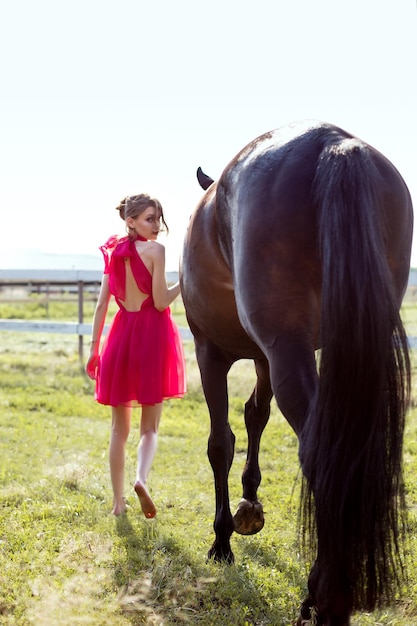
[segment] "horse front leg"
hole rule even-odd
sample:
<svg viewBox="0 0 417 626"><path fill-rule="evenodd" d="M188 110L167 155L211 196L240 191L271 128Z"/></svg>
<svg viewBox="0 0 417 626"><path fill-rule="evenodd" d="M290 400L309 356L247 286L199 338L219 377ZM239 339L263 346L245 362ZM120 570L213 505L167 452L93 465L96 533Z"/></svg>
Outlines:
<svg viewBox="0 0 417 626"><path fill-rule="evenodd" d="M234 360L203 336L197 334L195 338L197 359L200 370L203 388L210 416L211 426L208 442L208 456L214 475L216 508L214 523L215 539L211 548L208 553L208 557L218 561L234 562L234 557L230 543L230 538L234 530L234 523L230 508L228 481L229 472L233 461L235 437L230 427L228 419L228 404L227 375Z"/></svg>
<svg viewBox="0 0 417 626"><path fill-rule="evenodd" d="M230 543L230 538L235 528L233 518L230 509L230 503L228 485L228 477L234 454L234 449L235 437L228 424L219 425L216 420L211 429L208 444L208 457L213 470L215 487L215 496L216 506L215 517L213 526L216 537L208 553L208 559L213 558L217 561L225 561L231 563L235 560Z"/></svg>
<svg viewBox="0 0 417 626"><path fill-rule="evenodd" d="M234 517L235 529L239 534L246 535L254 534L260 531L264 525L263 507L257 496L257 491L261 481L261 474L259 464L259 453L261 437L270 416L270 403L273 395L270 382L268 362L264 360L256 360L255 365L257 376L257 381L254 391L245 406L245 421L248 437L248 446L246 463L242 476L243 494Z"/></svg>

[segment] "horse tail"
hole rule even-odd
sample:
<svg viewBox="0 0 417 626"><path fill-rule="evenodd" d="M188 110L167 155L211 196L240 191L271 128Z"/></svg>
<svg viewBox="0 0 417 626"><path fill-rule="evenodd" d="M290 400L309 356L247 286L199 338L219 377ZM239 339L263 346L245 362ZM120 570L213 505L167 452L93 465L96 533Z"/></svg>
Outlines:
<svg viewBox="0 0 417 626"><path fill-rule="evenodd" d="M371 610L389 600L405 579L401 543L405 521L405 510L402 468L402 452L404 425L410 390L410 365L407 339L399 312L399 296L396 292L385 252L382 209L378 201L378 188L382 183L367 146L355 139L345 139L322 150L314 184L314 195L318 210L318 223L322 271L321 352L319 370L319 387L315 402L302 433L302 460L305 477L302 505L305 532L310 541L313 529L317 538L318 564L324 562L323 573L327 578L320 580L320 597L332 597L341 584L350 589L352 606Z"/></svg>

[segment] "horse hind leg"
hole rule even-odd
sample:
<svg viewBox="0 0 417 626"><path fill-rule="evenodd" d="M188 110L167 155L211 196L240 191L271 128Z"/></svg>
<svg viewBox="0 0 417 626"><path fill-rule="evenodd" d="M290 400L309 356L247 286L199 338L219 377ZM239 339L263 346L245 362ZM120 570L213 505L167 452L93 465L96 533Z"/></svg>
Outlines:
<svg viewBox="0 0 417 626"><path fill-rule="evenodd" d="M242 476L243 494L234 517L235 531L243 535L250 535L258 532L264 527L264 518L263 507L257 496L257 491L261 481L261 474L259 466L259 452L261 437L270 415L270 403L273 396L270 381L268 364L266 360L256 360L255 365L257 376L257 381L254 391L245 406L245 421L248 437L248 446L246 463Z"/></svg>
<svg viewBox="0 0 417 626"><path fill-rule="evenodd" d="M352 600L347 579L341 571L341 579L334 581L334 591L330 599L320 593L321 581L321 570L323 566L317 558L311 570L308 581L308 586L309 594L302 603L299 616L295 626L310 626L315 623L318 626L350 626L350 616L352 612ZM323 600L318 600L319 595Z"/></svg>

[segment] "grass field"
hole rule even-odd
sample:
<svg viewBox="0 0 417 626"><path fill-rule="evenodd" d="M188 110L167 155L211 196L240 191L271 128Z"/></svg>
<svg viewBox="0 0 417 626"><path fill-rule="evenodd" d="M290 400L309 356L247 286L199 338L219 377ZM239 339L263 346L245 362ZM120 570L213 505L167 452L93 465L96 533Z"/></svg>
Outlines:
<svg viewBox="0 0 417 626"><path fill-rule="evenodd" d="M169 625L173 624L230 625L290 625L296 616L299 604L305 593L306 566L300 556L296 530L300 481L296 437L275 406L263 439L260 460L263 477L259 495L264 504L266 523L259 535L231 538L237 563L233 566L206 563L206 553L213 539L214 487L206 452L209 423L191 341L185 344L189 390L185 399L167 402L163 413L159 447L149 483L159 510L156 520L145 520L132 491L138 420L136 412L128 447L126 490L129 507L128 514L117 519L110 515L111 497L107 458L110 417L109 409L96 404L93 399L93 384L85 375L77 355L77 337L68 336L1 332L0 340L0 625ZM417 623L417 577L415 532L417 524L417 415L414 402L409 414L404 454L406 486L410 517L409 549L411 582L396 606L381 612L354 615L352 626L382 625L411 626ZM246 454L246 435L242 418L243 406L255 380L251 365L243 361L232 368L230 386L230 421L237 438L235 459L230 476L231 505L235 507L241 496L240 477ZM414 304L404 306L404 318L410 335L417 335L417 316ZM177 312L181 326L182 311Z"/></svg>

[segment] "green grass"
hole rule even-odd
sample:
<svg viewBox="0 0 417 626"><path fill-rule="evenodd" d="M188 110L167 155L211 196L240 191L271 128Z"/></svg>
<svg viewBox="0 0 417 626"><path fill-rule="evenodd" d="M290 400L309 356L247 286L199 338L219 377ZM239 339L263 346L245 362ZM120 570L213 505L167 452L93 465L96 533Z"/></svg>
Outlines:
<svg viewBox="0 0 417 626"><path fill-rule="evenodd" d="M137 625L141 624L262 625L291 625L305 592L306 566L300 556L296 530L300 481L296 437L275 406L262 441L260 461L263 476L259 495L264 504L266 523L259 535L231 537L236 560L235 566L206 563L206 553L213 540L214 486L206 451L209 428L208 414L201 390L192 342L185 345L190 391L184 399L166 402L162 418L159 448L150 479L150 487L159 509L156 520L145 520L131 488L135 472L135 450L138 440L138 412L134 412L128 448L126 491L129 507L128 514L117 519L110 515L112 497L108 473L107 451L111 411L93 401L93 384L85 375L77 355L77 338L72 336L1 332L0 353L0 625ZM380 613L354 615L352 626L390 625L409 626L417 622L417 578L415 534L417 527L417 409L409 414L404 454L407 497L410 513L410 583L398 605ZM230 378L230 421L236 436L236 453L229 480L233 510L241 497L241 477L246 451L246 435L242 417L243 407L254 381L253 367L243 361L233 367ZM408 310L410 325L417 315Z"/></svg>
<svg viewBox="0 0 417 626"><path fill-rule="evenodd" d="M281 432L279 439L280 454L266 444L262 453L266 515L269 520L269 539L235 537L236 568L204 563L207 550L212 540L213 493L212 476L206 455L208 428L207 410L203 403L191 343L186 346L190 377L190 392L185 400L166 402L160 433L160 444L150 483L160 510L156 522L145 521L129 488L133 481L138 412L133 424L129 447L126 484L130 509L128 515L116 521L110 514L111 498L107 464L107 446L109 431L109 410L92 401L92 383L84 376L76 355L75 339L49 337L47 343L42 335L25 342L25 334L3 333L0 367L1 386L0 455L0 493L1 519L0 542L0 623L74 624L83 616L82 623L101 624L182 623L186 620L203 624L217 623L225 613L228 623L289 623L303 590L304 574L297 552L293 523L297 509L297 499L292 492L297 477L296 440L276 410L270 422L271 431ZM236 460L231 475L231 494L234 507L240 498L240 472L244 464L245 436L241 415L244 399L231 398L231 420L237 436ZM276 491L275 476L293 466L293 478ZM252 370L235 374L236 382L253 379ZM283 512L275 516L276 504Z"/></svg>
<svg viewBox="0 0 417 626"><path fill-rule="evenodd" d="M401 312L402 319L407 331L408 335L413 337L417 337L417 306L416 302L409 300L405 300L402 307Z"/></svg>
<svg viewBox="0 0 417 626"><path fill-rule="evenodd" d="M58 300L52 299L47 300L36 295L33 295L25 301L2 302L0 298L0 318L5 319L13 319L40 320L47 319L71 321L78 321L78 303L74 300L74 296L67 298L64 296ZM84 316L86 321L91 321L96 303L92 301L85 301L83 307ZM114 310L114 304L112 304L112 310Z"/></svg>

